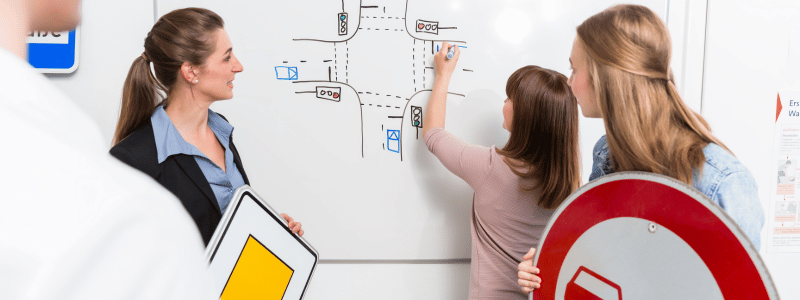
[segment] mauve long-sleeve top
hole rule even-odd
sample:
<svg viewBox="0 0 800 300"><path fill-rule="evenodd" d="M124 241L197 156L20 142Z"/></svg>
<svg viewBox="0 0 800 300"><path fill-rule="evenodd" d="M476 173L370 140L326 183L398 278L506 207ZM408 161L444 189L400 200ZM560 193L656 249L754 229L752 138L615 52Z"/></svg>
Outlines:
<svg viewBox="0 0 800 300"><path fill-rule="evenodd" d="M518 263L531 247L537 247L541 236L554 210L543 209L537 206L539 194L535 191L529 192L520 190L520 183L533 184L516 175L497 152L495 146L489 147L468 144L442 128L433 128L424 137L427 147L447 169L468 183L474 191L471 218L471 250L470 299L527 299L527 294L523 293L517 282Z"/></svg>

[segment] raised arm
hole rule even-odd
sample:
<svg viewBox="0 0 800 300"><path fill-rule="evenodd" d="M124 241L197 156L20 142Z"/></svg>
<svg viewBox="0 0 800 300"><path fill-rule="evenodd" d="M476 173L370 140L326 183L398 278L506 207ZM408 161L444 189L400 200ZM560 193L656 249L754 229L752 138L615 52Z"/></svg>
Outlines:
<svg viewBox="0 0 800 300"><path fill-rule="evenodd" d="M423 124L423 137L430 129L440 127L444 128L445 123L446 101L450 79L457 62L460 55L460 51L457 46L444 42L439 50L434 57L435 71L435 80L433 89L429 101ZM450 47L455 47L453 56L449 61L446 57Z"/></svg>

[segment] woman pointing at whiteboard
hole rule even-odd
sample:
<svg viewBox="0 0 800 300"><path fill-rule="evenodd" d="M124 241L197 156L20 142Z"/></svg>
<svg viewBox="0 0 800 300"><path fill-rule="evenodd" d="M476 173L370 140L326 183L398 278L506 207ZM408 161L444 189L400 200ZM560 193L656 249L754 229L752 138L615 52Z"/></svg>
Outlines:
<svg viewBox="0 0 800 300"><path fill-rule="evenodd" d="M225 30L222 18L212 11L198 8L186 8L173 11L159 18L145 39L144 52L134 60L124 84L121 111L114 138L114 146L109 153L123 162L149 175L177 196L196 223L206 246L212 236L236 189L249 183L241 160L232 139L233 126L226 119L209 108L212 103L233 98L233 82L236 74L243 71L243 67L234 54L231 42ZM300 223L282 213L294 233L303 234Z"/></svg>
<svg viewBox="0 0 800 300"><path fill-rule="evenodd" d="M526 295L518 288L516 274L519 259L530 248L535 246L554 209L580 185L578 138L578 107L565 76L557 72L535 66L526 66L513 73L508 80L506 88L507 98L502 111L504 128L510 132L509 142L501 149L468 144L445 130L446 95L450 79L459 57L457 46L452 59L445 59L450 45L444 42L442 49L434 57L436 77L423 124L423 135L428 148L446 168L467 182L475 192L472 205L471 222L472 249L471 254L470 299L525 299Z"/></svg>

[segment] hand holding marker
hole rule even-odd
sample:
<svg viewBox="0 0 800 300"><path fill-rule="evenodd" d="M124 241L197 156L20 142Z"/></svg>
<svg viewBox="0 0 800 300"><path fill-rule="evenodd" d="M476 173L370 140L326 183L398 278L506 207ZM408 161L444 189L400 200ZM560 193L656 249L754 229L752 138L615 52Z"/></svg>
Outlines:
<svg viewBox="0 0 800 300"><path fill-rule="evenodd" d="M435 75L438 77L450 77L453 73L460 56L460 52L457 45L452 45L444 41L440 48L438 48L434 58Z"/></svg>
<svg viewBox="0 0 800 300"><path fill-rule="evenodd" d="M454 56L455 52L455 48L459 46L455 45L452 45L449 49L448 53L447 53L446 57L448 60L452 58Z"/></svg>

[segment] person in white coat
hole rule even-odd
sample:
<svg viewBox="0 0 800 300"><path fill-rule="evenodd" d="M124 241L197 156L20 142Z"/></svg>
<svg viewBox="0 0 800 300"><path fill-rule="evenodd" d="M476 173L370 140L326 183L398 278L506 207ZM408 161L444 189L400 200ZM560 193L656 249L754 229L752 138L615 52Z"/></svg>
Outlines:
<svg viewBox="0 0 800 300"><path fill-rule="evenodd" d="M0 153L5 160L0 178L0 205L0 299L212 299L209 274L202 256L202 241L192 221L177 199L151 179L111 157L97 125L77 106L27 63L26 37L29 31L64 31L75 27L80 19L80 0L5 0L0 2L0 120L4 143Z"/></svg>

